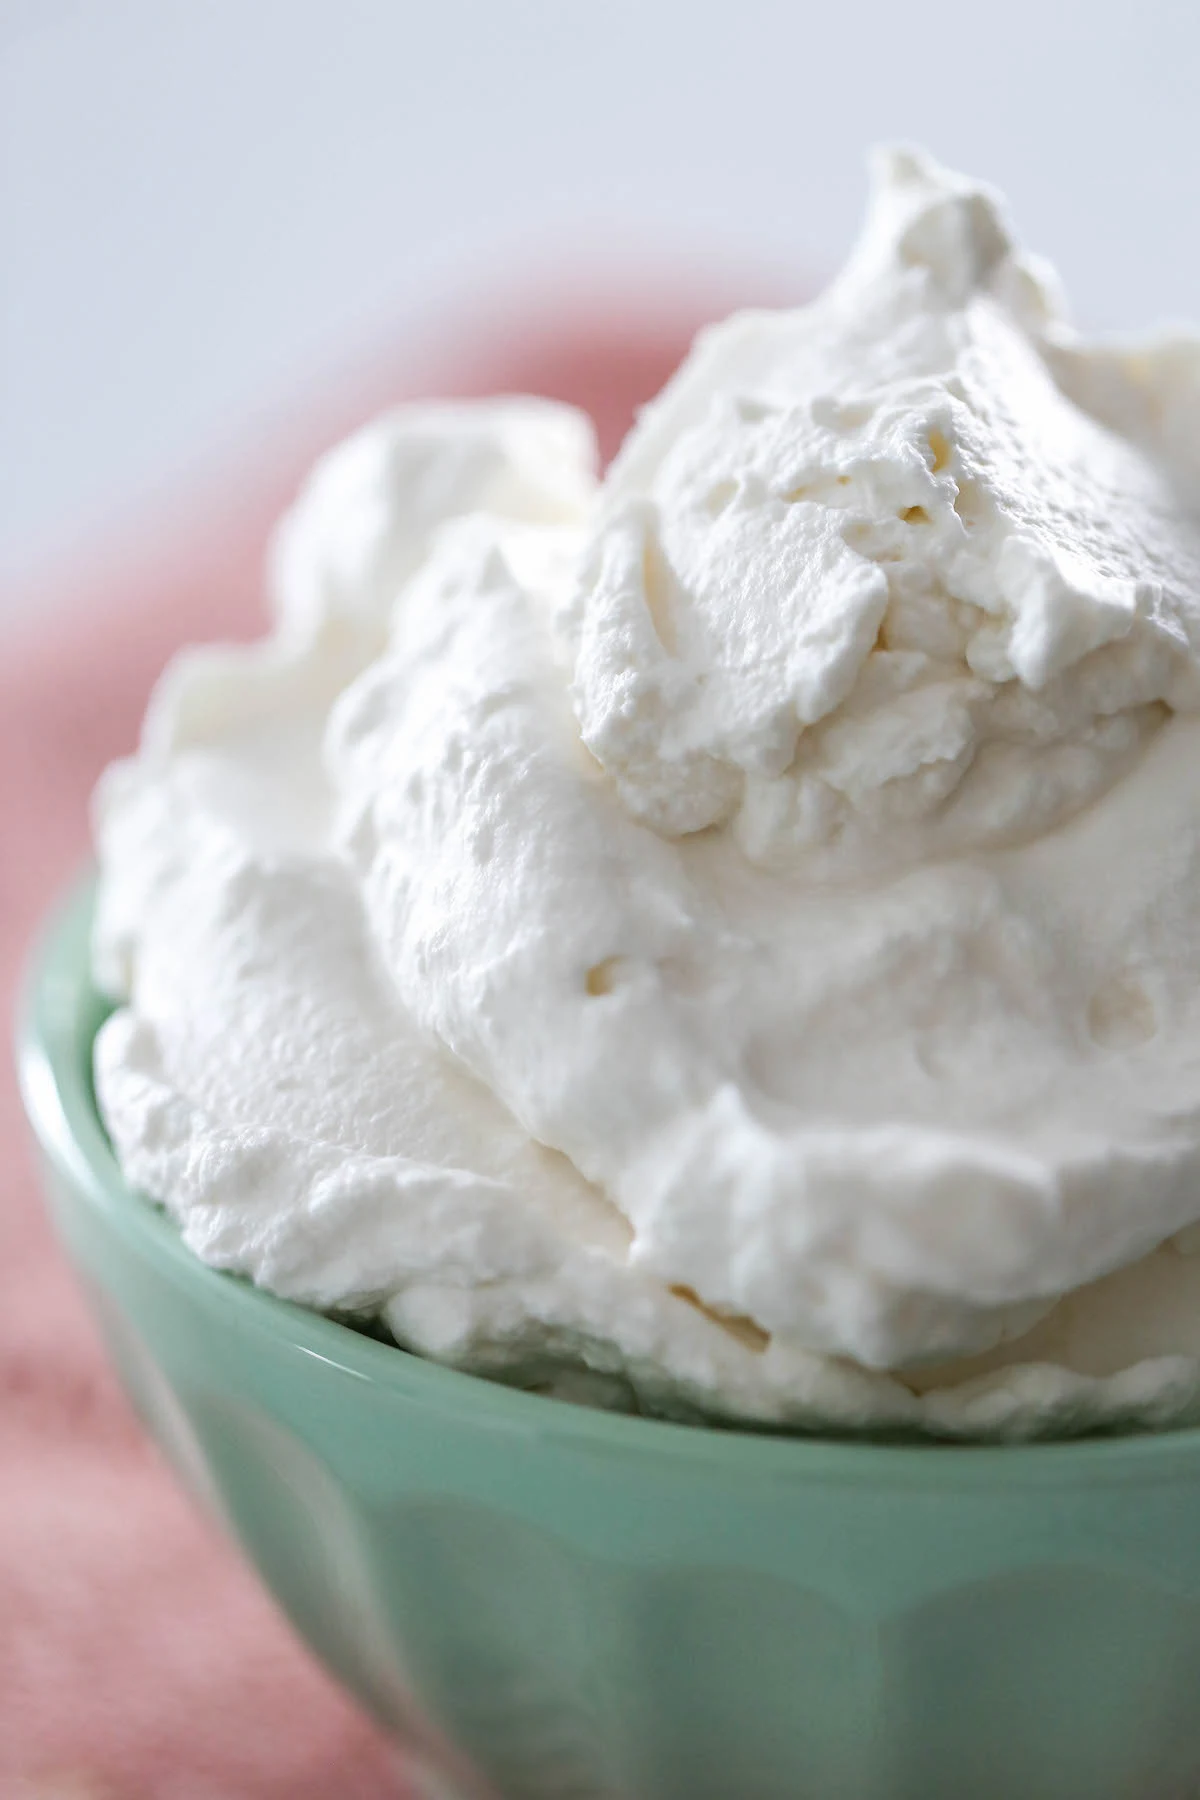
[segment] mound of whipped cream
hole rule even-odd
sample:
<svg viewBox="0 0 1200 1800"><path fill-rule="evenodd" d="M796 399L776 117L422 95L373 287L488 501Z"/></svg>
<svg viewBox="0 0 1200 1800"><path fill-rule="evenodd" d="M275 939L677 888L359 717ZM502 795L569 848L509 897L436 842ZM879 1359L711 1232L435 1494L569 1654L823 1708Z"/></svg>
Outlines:
<svg viewBox="0 0 1200 1800"><path fill-rule="evenodd" d="M813 306L739 315L707 331L599 482L587 420L536 399L407 408L383 418L323 459L278 534L272 564L273 630L257 645L186 651L159 684L137 756L105 774L94 813L101 868L94 969L119 1004L95 1045L99 1102L126 1178L172 1212L197 1256L315 1308L384 1322L400 1343L432 1358L576 1397L664 1414L823 1429L913 1428L951 1437L1018 1437L1200 1417L1200 339L1091 345L1069 328L1052 276L1016 249L992 192L903 149L877 157L868 224L846 271Z"/></svg>

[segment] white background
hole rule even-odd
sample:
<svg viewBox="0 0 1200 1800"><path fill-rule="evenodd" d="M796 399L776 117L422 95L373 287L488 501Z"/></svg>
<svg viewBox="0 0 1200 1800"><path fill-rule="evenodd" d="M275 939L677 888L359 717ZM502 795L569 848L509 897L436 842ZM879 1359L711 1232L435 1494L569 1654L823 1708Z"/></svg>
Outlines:
<svg viewBox="0 0 1200 1800"><path fill-rule="evenodd" d="M596 267L607 257L769 268L792 280L833 269L846 248L861 209L863 147L880 137L905 136L1005 189L1022 235L1059 262L1082 320L1103 328L1135 327L1164 316L1200 317L1200 5L1103 3L771 4L762 0L136 0L0 0L0 252L3 262L0 572L12 590L153 504L153 496L245 435L267 407L336 370L349 353L391 342L454 296L486 309L489 292L563 261Z"/></svg>

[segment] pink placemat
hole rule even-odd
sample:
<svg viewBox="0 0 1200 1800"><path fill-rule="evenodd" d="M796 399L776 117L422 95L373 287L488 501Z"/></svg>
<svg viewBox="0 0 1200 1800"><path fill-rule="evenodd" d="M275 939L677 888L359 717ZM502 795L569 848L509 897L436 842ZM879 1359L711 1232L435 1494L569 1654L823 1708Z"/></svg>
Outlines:
<svg viewBox="0 0 1200 1800"><path fill-rule="evenodd" d="M181 1491L138 1426L106 1367L89 1321L43 1217L9 1062L0 1087L0 1617L0 1797L13 1800L402 1800L406 1787L392 1749L314 1663L237 1555ZM635 404L659 387L697 323L700 309L675 304L593 316L576 310L497 339L462 335L452 355L347 381L335 400L269 436L270 451L246 458L183 503L155 507L155 523L98 566L59 580L59 592L30 595L26 624L0 640L0 977L9 1018L20 969L40 916L87 854L86 800L103 764L132 747L151 682L173 648L187 639L252 636L261 628L260 567L267 528L313 454L343 430L406 393L534 391L573 400L594 414L606 454L627 426Z"/></svg>

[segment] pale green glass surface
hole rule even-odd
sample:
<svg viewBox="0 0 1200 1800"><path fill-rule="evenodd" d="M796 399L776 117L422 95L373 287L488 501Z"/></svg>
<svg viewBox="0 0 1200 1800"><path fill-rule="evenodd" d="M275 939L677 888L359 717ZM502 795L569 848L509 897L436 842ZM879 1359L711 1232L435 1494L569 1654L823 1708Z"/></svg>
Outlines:
<svg viewBox="0 0 1200 1800"><path fill-rule="evenodd" d="M90 1091L90 1043L103 1008L86 977L90 894L82 888L49 931L28 989L20 1043L21 1076L56 1220L129 1394L184 1479L223 1518L312 1648L452 1791L522 1800L1193 1800L1200 1795L1200 1431L993 1450L859 1444L705 1430L583 1410L439 1368L199 1265L164 1217L124 1187L96 1117Z"/></svg>

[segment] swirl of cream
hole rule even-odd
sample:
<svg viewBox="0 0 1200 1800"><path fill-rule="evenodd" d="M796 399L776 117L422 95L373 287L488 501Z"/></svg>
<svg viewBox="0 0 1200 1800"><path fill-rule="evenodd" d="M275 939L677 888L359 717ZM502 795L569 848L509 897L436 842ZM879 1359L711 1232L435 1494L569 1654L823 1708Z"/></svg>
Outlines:
<svg viewBox="0 0 1200 1800"><path fill-rule="evenodd" d="M1017 251L995 196L906 150L880 158L868 228L844 275L811 308L740 316L708 331L597 486L586 427L565 409L518 401L402 412L332 454L284 526L275 555L276 630L261 646L192 652L163 680L138 757L105 778L96 816L103 865L97 971L128 1002L97 1044L100 1101L127 1172L176 1211L198 1252L319 1305L382 1309L404 1342L482 1368L582 1363L660 1409L1016 1434L1096 1418L1181 1416L1200 1406L1197 1260L1169 1246L1200 1217L1200 496L1193 459L1200 357L1190 339L1113 348L1076 337L1047 271Z"/></svg>

